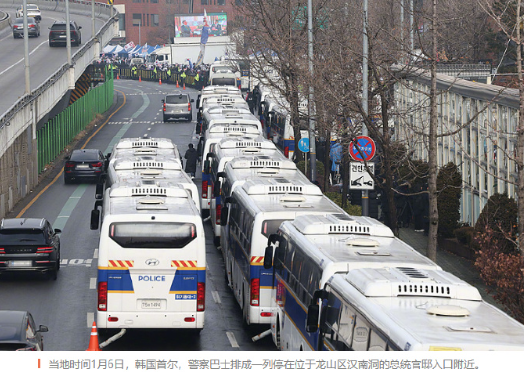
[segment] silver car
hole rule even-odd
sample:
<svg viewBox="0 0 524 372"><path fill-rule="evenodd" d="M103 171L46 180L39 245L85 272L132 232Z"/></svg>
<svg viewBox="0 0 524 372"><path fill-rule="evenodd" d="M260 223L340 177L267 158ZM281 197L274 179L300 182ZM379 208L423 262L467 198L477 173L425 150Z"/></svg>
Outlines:
<svg viewBox="0 0 524 372"><path fill-rule="evenodd" d="M190 99L189 94L183 93L179 93L177 94L169 94L162 100L163 106L163 121L165 122L172 118L181 119L179 118L185 119L188 121L192 121L192 107L191 103L194 102L194 99Z"/></svg>
<svg viewBox="0 0 524 372"><path fill-rule="evenodd" d="M19 17L21 18L16 18L12 26L13 38L23 38L24 32L23 17ZM28 35L36 37L40 36L40 26L36 19L31 17L27 17L28 27Z"/></svg>
<svg viewBox="0 0 524 372"><path fill-rule="evenodd" d="M41 20L41 12L39 8L36 4L27 4L27 11L28 9L27 15L28 17L32 17L39 21ZM17 9L16 14L16 18L23 17L23 6L21 6Z"/></svg>

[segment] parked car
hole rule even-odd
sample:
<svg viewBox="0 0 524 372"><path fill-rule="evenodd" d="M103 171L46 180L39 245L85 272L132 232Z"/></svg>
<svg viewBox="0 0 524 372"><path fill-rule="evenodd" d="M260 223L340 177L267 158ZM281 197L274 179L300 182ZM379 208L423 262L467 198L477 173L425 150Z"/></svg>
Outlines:
<svg viewBox="0 0 524 372"><path fill-rule="evenodd" d="M66 161L64 167L64 183L68 184L74 181L83 181L98 182L101 176L106 170L106 160L102 152L97 149L78 149L72 151L71 155L66 157Z"/></svg>
<svg viewBox="0 0 524 372"><path fill-rule="evenodd" d="M192 107L191 103L194 102L194 99L190 99L189 94L180 93L178 94L170 94L166 95L162 101L163 105L163 121L165 122L172 118L182 118L191 121L192 119Z"/></svg>
<svg viewBox="0 0 524 372"><path fill-rule="evenodd" d="M58 272L60 268L60 239L58 235L62 231L59 229L53 229L51 223L44 218L3 218L0 224L0 273L11 272L40 272L45 274L49 274L52 279L56 280Z"/></svg>
<svg viewBox="0 0 524 372"><path fill-rule="evenodd" d="M48 29L50 29L49 36L49 46L51 47L60 44L66 45L67 41L66 28L66 21L55 21L53 25ZM75 21L70 21L71 46L77 46L81 44L81 31L80 31L82 27L78 25Z"/></svg>
<svg viewBox="0 0 524 372"><path fill-rule="evenodd" d="M13 23L12 28L13 34L13 38L22 38L24 35L24 30L23 17L19 18L16 18ZM38 22L33 17L27 17L28 27L28 35L36 37L40 36L40 26Z"/></svg>
<svg viewBox="0 0 524 372"><path fill-rule="evenodd" d="M43 335L40 333L48 332L48 326L40 325L37 330L31 313L27 311L0 310L0 351L43 351Z"/></svg>
<svg viewBox="0 0 524 372"><path fill-rule="evenodd" d="M42 19L41 14L41 12L39 8L36 4L27 4L27 16L35 18L38 22ZM17 9L16 14L16 18L23 17L23 6L21 6Z"/></svg>

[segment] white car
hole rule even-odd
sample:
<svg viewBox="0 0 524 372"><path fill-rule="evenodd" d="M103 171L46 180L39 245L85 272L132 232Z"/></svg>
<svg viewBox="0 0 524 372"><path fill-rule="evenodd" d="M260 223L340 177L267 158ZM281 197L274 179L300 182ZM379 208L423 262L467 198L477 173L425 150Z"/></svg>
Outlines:
<svg viewBox="0 0 524 372"><path fill-rule="evenodd" d="M41 12L38 6L34 4L27 4L28 16L28 17L32 17L36 19L34 20L40 21L41 19ZM23 17L23 6L21 6L17 9L16 13L16 17L18 18Z"/></svg>

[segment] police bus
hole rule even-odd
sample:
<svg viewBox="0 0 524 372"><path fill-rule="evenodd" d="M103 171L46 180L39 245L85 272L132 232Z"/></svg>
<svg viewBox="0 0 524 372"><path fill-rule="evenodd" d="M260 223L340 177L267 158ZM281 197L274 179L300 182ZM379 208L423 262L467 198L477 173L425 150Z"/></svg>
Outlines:
<svg viewBox="0 0 524 372"><path fill-rule="evenodd" d="M149 160L153 157L158 160L174 160L182 164L180 153L176 145L169 138L123 138L113 145L112 152L107 154L108 162L106 169L110 168L116 160L120 159Z"/></svg>
<svg viewBox="0 0 524 372"><path fill-rule="evenodd" d="M201 116L202 112L201 108L203 100L207 97L213 96L217 97L224 96L242 96L241 91L237 87L225 86L208 86L203 88L200 93L197 97L196 104L196 109L198 109L197 118L197 122L200 123Z"/></svg>
<svg viewBox="0 0 524 372"><path fill-rule="evenodd" d="M307 332L306 325L307 309L314 299L317 290L324 287L326 283L334 274L345 273L357 268L398 268L408 273L416 273L420 270L442 270L433 262L396 237L388 227L369 217L351 216L344 214L321 216L299 216L293 221L282 223L277 234L269 236L264 263L265 268L273 267L276 284L272 294L272 302L275 308L271 329L274 342L280 350L317 350L319 336L318 332Z"/></svg>
<svg viewBox="0 0 524 372"><path fill-rule="evenodd" d="M98 279L97 326L99 331L127 328L154 329L182 329L201 330L204 326L205 306L206 263L204 230L199 211L186 190L179 185L163 186L152 185L135 187L134 182L113 185L105 191L104 201L97 201L91 215L91 230L100 227Z"/></svg>
<svg viewBox="0 0 524 372"><path fill-rule="evenodd" d="M323 301L309 305L307 321L309 331L315 333L319 331L317 350L363 351L524 351L524 325L520 323L495 307L483 301L477 289L453 275L441 270L419 269L410 269L406 267L394 267L380 268L375 267L350 270L347 274L334 274L314 296Z"/></svg>
<svg viewBox="0 0 524 372"><path fill-rule="evenodd" d="M217 96L203 97L202 104L199 110L200 115L196 116L201 118L197 122L196 133L199 134L204 133L207 128L202 126L202 120L205 112L211 108L215 107L219 107L233 109L243 109L249 112L249 105L241 95L239 96L224 95L222 96Z"/></svg>
<svg viewBox="0 0 524 372"><path fill-rule="evenodd" d="M141 160L137 161L124 159L117 159L107 171L106 180L106 188L116 183L129 182L155 184L162 182L168 182L182 185L189 193L196 206L200 211L200 199L197 187L187 173L183 171L181 166L177 161L173 161L149 160L151 161ZM97 196L101 192L97 190Z"/></svg>
<svg viewBox="0 0 524 372"><path fill-rule="evenodd" d="M231 196L234 189L249 180L261 178L284 178L289 179L289 177L300 178L307 182L307 177L297 169L295 163L279 154L276 158L263 155L252 156L248 157L236 157L226 164L223 174L218 174L222 179L220 187L221 208L224 208L224 201ZM220 235L221 246L224 247L228 238L227 233L229 229L222 227Z"/></svg>
<svg viewBox="0 0 524 372"><path fill-rule="evenodd" d="M271 302L271 297L273 285L273 270L263 268L264 255L268 237L277 231L282 221L291 220L302 214L322 214L343 213L342 209L322 194L321 190L307 180L275 177L269 179L263 178L248 180L242 185L236 188L226 202L228 206L223 209L221 218L222 228L227 229L228 240L222 248L225 259L227 277L231 288L237 301L242 309L244 321L248 324L270 324L273 313L275 309Z"/></svg>
<svg viewBox="0 0 524 372"><path fill-rule="evenodd" d="M204 165L204 173L209 179L208 184L211 188L211 192L209 205L211 221L214 234L214 243L218 246L220 243L220 221L221 207L220 178L219 173L223 172L226 164L231 160L240 156L254 156L265 155L277 159L280 155L279 151L272 142L259 135L254 138L249 137L233 138L227 138L223 139L215 145L212 152L208 154L207 158Z"/></svg>
<svg viewBox="0 0 524 372"><path fill-rule="evenodd" d="M230 138L230 139L243 137L248 138L255 138L260 135L259 122L257 127L256 123L252 124L251 123L245 124L233 122L226 119L217 120L206 132L205 141L202 136L199 145L201 152L199 155L201 159L207 159L207 155L213 151L216 144L225 138ZM209 212L211 198L212 196L210 179L211 175L209 172L205 173L204 168L205 162L202 162L202 175L201 202L203 213L206 217Z"/></svg>

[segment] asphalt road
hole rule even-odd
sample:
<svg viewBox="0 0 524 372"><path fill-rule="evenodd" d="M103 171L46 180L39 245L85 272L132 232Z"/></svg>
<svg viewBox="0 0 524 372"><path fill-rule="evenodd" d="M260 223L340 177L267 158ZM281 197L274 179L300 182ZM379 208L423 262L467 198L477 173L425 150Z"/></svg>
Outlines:
<svg viewBox="0 0 524 372"><path fill-rule="evenodd" d="M0 113L6 112L20 97L24 95L25 85L24 42L23 38L14 39L10 28L6 28L0 34ZM42 10L42 20L40 24L41 33L40 37L29 37L29 46L30 86L33 91L58 70L67 60L67 51L65 47L49 47L48 41L49 27L57 20L65 20L65 13ZM92 34L91 17L71 14L70 19L75 21L81 26L82 40L81 46L72 48L72 55L85 43L90 39ZM0 10L10 14L14 20L16 9L1 8ZM98 29L105 23L101 20L96 20L95 24Z"/></svg>
<svg viewBox="0 0 524 372"><path fill-rule="evenodd" d="M61 228L61 250L62 264L57 282L38 275L0 275L0 309L28 309L33 315L37 324L47 325L50 330L45 336L45 350L58 351L74 351L87 349L96 307L96 291L98 232L89 229L90 212L94 204L95 184L81 184L65 185L59 171L64 161L58 161L55 169L49 170L40 185L16 207L9 217L44 217L50 220L55 228ZM104 350L139 350L162 351L166 350L225 351L276 350L270 336L253 344L251 337L266 330L268 326L248 327L243 324L241 311L225 282L224 265L221 254L213 244L211 227L208 221L205 225L208 269L206 283L206 317L204 330L198 335L173 330L167 331L130 331ZM126 137L170 137L179 147L183 156L189 142L197 145L195 133L195 122L180 121L162 122L161 100L165 93L183 90L172 85L124 80L116 80L114 114L108 121L95 127L78 143L77 147L96 148L106 153L110 151L111 142ZM186 92L196 99L197 91L187 88ZM197 174L195 181L199 187L201 175Z"/></svg>

